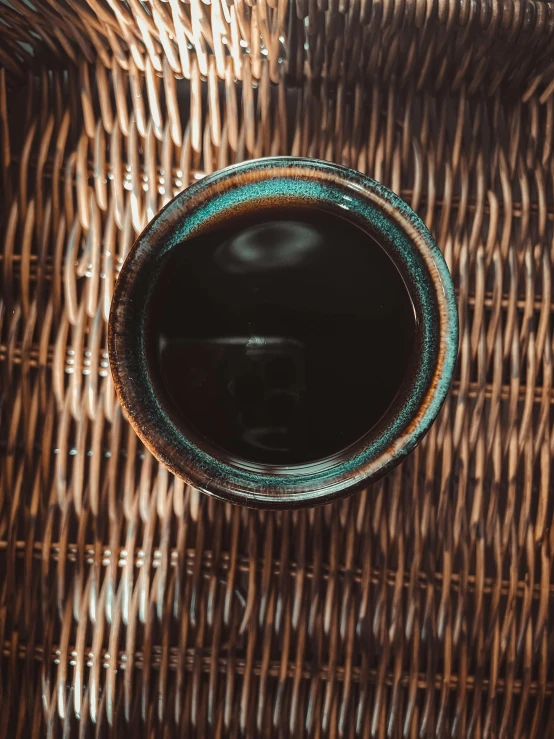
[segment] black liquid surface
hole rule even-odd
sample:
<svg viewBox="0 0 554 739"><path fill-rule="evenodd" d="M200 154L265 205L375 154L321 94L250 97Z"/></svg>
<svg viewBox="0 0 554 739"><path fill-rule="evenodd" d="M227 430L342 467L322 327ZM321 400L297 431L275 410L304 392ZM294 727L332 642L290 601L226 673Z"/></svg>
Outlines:
<svg viewBox="0 0 554 739"><path fill-rule="evenodd" d="M186 241L171 250L165 260L148 309L150 365L157 389L174 421L182 430L247 461L276 465L303 463L325 458L351 445L375 425L394 399L407 372L414 348L415 324L413 305L398 270L380 246L366 233L342 218L314 209L271 209L246 218L234 219L206 235Z"/></svg>

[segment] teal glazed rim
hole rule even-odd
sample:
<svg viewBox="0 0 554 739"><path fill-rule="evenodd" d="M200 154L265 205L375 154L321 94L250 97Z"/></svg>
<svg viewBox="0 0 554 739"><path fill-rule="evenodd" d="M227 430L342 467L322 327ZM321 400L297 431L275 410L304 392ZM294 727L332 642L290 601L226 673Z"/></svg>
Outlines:
<svg viewBox="0 0 554 739"><path fill-rule="evenodd" d="M385 187L358 172L329 162L291 157L277 157L244 162L209 175L176 196L147 226L132 248L122 268L112 300L108 338L110 362L116 391L129 421L142 441L160 462L197 489L221 499L253 507L288 508L325 503L357 491L383 476L411 452L436 418L452 380L458 345L458 321L454 287L445 261L428 229L407 204ZM317 462L269 468L230 457L176 427L155 391L146 351L146 325L148 304L164 255L177 244L214 227L222 218L270 205L315 207L336 213L363 228L377 239L402 274L415 308L417 323L416 358L399 394L381 420L358 441L333 456Z"/></svg>

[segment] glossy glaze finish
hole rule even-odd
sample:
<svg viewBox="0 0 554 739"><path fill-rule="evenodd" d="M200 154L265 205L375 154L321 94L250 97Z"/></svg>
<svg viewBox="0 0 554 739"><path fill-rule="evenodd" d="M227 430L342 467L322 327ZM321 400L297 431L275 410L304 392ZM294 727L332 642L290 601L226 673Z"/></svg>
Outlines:
<svg viewBox="0 0 554 739"><path fill-rule="evenodd" d="M356 172L325 162L293 158L277 158L246 162L211 175L177 196L144 230L128 256L115 289L109 325L110 362L118 395L129 419L139 436L161 462L200 490L228 500L252 506L289 507L326 502L352 492L382 476L411 451L436 417L451 381L457 349L458 331L454 291L446 265L428 230L408 206L386 188ZM315 463L272 468L240 462L214 453L188 438L171 420L154 389L148 367L145 343L146 309L163 256L181 241L201 235L221 222L231 211L238 215L268 204L299 207L314 204L346 217L373 235L393 260L408 287L418 318L418 361L412 375L386 415L372 430L343 452Z"/></svg>

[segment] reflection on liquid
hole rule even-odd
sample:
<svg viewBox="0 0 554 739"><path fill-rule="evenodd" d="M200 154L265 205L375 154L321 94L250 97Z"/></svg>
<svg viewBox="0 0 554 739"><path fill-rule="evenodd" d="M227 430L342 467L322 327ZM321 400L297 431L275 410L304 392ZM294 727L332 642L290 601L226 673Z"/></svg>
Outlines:
<svg viewBox="0 0 554 739"><path fill-rule="evenodd" d="M214 253L214 262L227 272L234 274L245 274L282 269L284 264L289 268L293 268L315 257L319 248L323 247L323 237L318 231L304 223L291 221L287 222L272 221L265 224L256 225L246 229L222 244Z"/></svg>

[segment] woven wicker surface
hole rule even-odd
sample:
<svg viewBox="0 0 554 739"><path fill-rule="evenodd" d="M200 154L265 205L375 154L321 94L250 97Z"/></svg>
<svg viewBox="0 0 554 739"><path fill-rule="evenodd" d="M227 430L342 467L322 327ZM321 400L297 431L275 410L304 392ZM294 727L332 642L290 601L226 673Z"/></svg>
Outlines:
<svg viewBox="0 0 554 739"><path fill-rule="evenodd" d="M540 2L372 0L211 0L12 0L0 8L1 295L0 360L2 387L0 446L0 737L246 736L383 737L550 737L554 735L553 506L552 262L554 250L554 6ZM404 465L375 487L334 506L292 513L253 512L215 502L172 478L138 443L115 400L106 354L106 323L114 280L135 235L169 198L203 173L244 158L281 153L315 156L354 166L391 186L420 213L444 250L459 295L461 343L454 389L431 433Z"/></svg>

